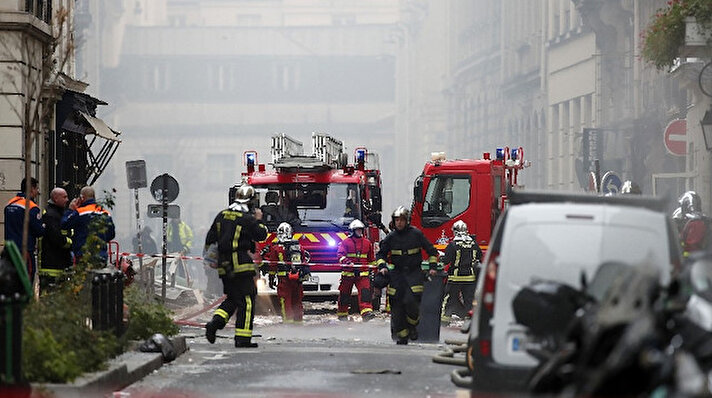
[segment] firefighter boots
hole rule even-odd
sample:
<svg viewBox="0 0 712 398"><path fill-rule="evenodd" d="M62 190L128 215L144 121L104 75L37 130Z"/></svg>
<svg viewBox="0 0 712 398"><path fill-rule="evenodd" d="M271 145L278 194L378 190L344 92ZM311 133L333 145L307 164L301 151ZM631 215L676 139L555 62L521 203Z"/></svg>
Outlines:
<svg viewBox="0 0 712 398"><path fill-rule="evenodd" d="M397 345L406 345L408 344L408 340L407 338L405 339L398 339L396 342Z"/></svg>
<svg viewBox="0 0 712 398"><path fill-rule="evenodd" d="M371 311L364 313L362 316L363 322L367 322L374 318L375 318L375 316L372 311Z"/></svg>
<svg viewBox="0 0 712 398"><path fill-rule="evenodd" d="M236 339L235 337L235 347L238 348L257 348L258 344L253 342L241 340Z"/></svg>
<svg viewBox="0 0 712 398"><path fill-rule="evenodd" d="M417 329L415 326L411 326L409 329L409 336L410 340L417 340L418 338L418 334Z"/></svg>
<svg viewBox="0 0 712 398"><path fill-rule="evenodd" d="M206 331L206 337L210 344L214 344L216 339L216 333L218 329L218 327L217 323L213 320L209 321L211 322L206 323L205 327Z"/></svg>

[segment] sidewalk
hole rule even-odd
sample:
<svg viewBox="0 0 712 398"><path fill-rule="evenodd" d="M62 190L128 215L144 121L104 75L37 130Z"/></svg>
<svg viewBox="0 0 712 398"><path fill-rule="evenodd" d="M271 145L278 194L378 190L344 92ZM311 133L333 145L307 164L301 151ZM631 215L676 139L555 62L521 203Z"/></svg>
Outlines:
<svg viewBox="0 0 712 398"><path fill-rule="evenodd" d="M37 397L78 398L104 396L113 392L124 388L138 381L163 365L162 353L147 353L136 351L128 351L110 360L107 370L87 374L76 379L73 383L65 384L48 384L32 383L32 397ZM170 339L176 351L177 356L182 355L188 348L185 337L180 335Z"/></svg>

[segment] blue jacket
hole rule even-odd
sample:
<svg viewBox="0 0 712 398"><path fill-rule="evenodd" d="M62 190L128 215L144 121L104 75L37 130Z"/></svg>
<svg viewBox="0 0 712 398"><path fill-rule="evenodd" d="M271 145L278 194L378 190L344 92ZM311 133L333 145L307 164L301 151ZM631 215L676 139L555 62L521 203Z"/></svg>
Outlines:
<svg viewBox="0 0 712 398"><path fill-rule="evenodd" d="M99 255L104 259L108 258L107 249L107 243L115 237L115 227L113 221L109 212L98 205L94 199L89 199L80 207L65 214L62 219L61 228L67 230L73 230L74 234L72 249L76 256L81 256L83 247L89 235L96 235L105 243L101 244ZM103 220L104 225L98 223L93 223L94 220L99 220Z"/></svg>
<svg viewBox="0 0 712 398"><path fill-rule="evenodd" d="M4 227L5 239L14 242L21 251L22 247L22 237L25 209L25 197L24 193L18 193L15 197L10 200L4 209ZM40 209L34 201L30 200L29 203L30 210L29 227L28 251L30 254L34 253L37 239L44 235L44 227L42 222Z"/></svg>

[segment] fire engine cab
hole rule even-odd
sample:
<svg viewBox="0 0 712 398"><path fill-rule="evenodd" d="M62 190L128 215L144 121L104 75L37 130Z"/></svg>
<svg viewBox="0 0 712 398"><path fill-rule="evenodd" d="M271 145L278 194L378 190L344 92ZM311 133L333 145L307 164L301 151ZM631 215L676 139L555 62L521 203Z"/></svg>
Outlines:
<svg viewBox="0 0 712 398"><path fill-rule="evenodd" d="M270 232L266 240L259 244L258 251L267 244L277 240L276 229L280 223L287 222L292 226L295 240L299 241L303 249L309 252L311 277L309 281L304 282L304 301L328 301L337 299L341 268L336 253L339 243L348 237L348 225L355 219L359 219L367 226L365 234L373 242L379 241L379 228L381 213L381 180L377 155L363 147L355 148L351 164L342 142L326 134L312 133L312 155L304 155L302 143L284 134L277 134L272 137L272 169L267 171L265 163L258 163L258 154L254 151L245 151L243 159L247 171L242 174L243 181L255 187L256 196L254 205L262 210L264 223ZM269 289L265 283L258 283L258 292L262 294L276 294L276 290ZM230 188L231 201L239 184Z"/></svg>
<svg viewBox="0 0 712 398"><path fill-rule="evenodd" d="M496 220L507 204L506 192L509 187L517 187L518 172L525 167L523 148L519 147L514 149L504 148L497 148L495 158L491 158L490 153L484 153L482 159L469 159L447 160L442 152L432 154L431 161L425 164L422 174L416 180L414 186L414 199L412 213L412 224L421 230L437 249L443 250L452 238L452 225L459 220L463 220L468 226L471 234L475 234L478 244L486 252Z"/></svg>

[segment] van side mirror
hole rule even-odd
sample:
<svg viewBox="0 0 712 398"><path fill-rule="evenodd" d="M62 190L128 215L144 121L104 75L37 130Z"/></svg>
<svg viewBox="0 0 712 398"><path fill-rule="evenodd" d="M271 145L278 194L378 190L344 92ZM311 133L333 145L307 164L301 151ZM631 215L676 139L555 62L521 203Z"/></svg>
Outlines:
<svg viewBox="0 0 712 398"><path fill-rule="evenodd" d="M423 200L423 177L421 174L415 181L413 190L414 200L417 203L421 203Z"/></svg>

